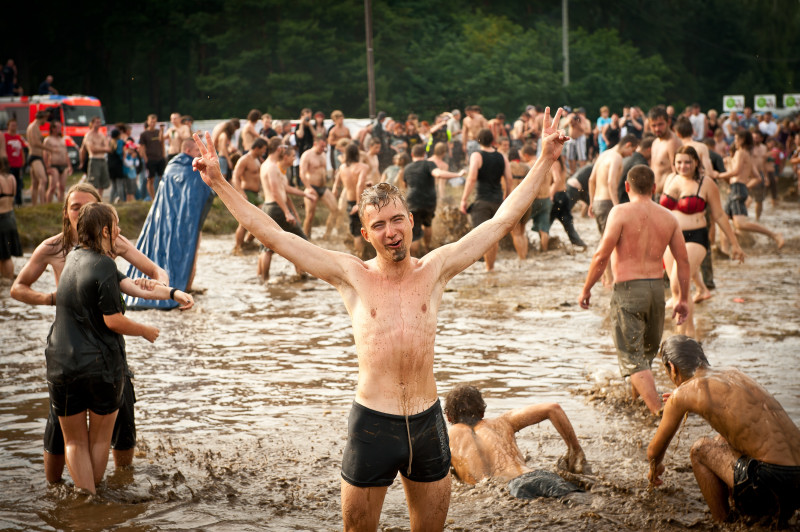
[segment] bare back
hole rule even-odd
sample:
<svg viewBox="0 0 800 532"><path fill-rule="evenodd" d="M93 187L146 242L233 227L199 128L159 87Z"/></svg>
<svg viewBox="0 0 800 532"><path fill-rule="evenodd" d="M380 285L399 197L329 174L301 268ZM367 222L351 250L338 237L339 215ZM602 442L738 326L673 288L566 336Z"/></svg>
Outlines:
<svg viewBox="0 0 800 532"><path fill-rule="evenodd" d="M612 148L603 152L598 158L592 170L592 175L589 179L593 179L595 184L593 202L604 200L616 200L615 205L618 201L616 194L616 186L610 182L613 180L618 181L622 171L622 156L617 150ZM612 194L612 186L613 188L613 197Z"/></svg>
<svg viewBox="0 0 800 532"><path fill-rule="evenodd" d="M260 171L260 177L265 203L277 203L280 205L286 205L287 199L287 194L285 188L286 180L285 176L274 161L268 158L261 166Z"/></svg>
<svg viewBox="0 0 800 532"><path fill-rule="evenodd" d="M698 369L694 377L680 385L665 406L665 419L670 409L675 409L676 414L686 411L695 413L706 419L713 428L722 435L735 450L761 461L776 465L800 466L800 431L773 396L752 379L737 369L733 368L713 369Z"/></svg>
<svg viewBox="0 0 800 532"><path fill-rule="evenodd" d="M637 279L660 279L663 275L662 257L667 246L675 243L674 238L679 237L684 242L678 224L670 211L647 199L643 201L633 201L615 206L609 215L604 241L607 233L612 241L617 238L616 244L611 257L611 266L615 282L622 282Z"/></svg>
<svg viewBox="0 0 800 532"><path fill-rule="evenodd" d="M493 477L507 482L530 470L527 466L523 456L516 443L513 427L504 416L497 418L481 420L472 427L463 423L454 424L449 431L451 454L451 464L460 480L466 483L473 484L485 478Z"/></svg>
<svg viewBox="0 0 800 532"><path fill-rule="evenodd" d="M241 133L242 142L242 146L245 151L249 151L251 148L254 141L258 138L258 134L255 129L255 123L251 122L248 122L243 129Z"/></svg>
<svg viewBox="0 0 800 532"><path fill-rule="evenodd" d="M364 184L370 171L369 165L360 162L343 165L340 169L340 176L346 195L348 201L356 201L358 196L358 185L360 179Z"/></svg>

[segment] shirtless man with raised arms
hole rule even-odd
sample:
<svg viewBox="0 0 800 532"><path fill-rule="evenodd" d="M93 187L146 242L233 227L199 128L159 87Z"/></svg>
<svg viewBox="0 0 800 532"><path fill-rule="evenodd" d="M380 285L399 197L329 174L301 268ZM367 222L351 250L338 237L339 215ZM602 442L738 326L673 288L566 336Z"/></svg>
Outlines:
<svg viewBox="0 0 800 532"><path fill-rule="evenodd" d="M51 123L50 134L44 141L45 152L44 153L44 159L45 165L50 176L50 184L47 190L45 198L45 202L50 202L55 195L60 203L63 201L67 177L72 174L73 168L67 152L66 143L62 134L62 123L55 121Z"/></svg>
<svg viewBox="0 0 800 532"><path fill-rule="evenodd" d="M524 484L525 474L531 472L516 442L515 432L549 419L567 445L567 453L558 462L559 467L575 473L584 473L586 459L569 419L558 403L538 404L508 411L496 418L484 418L486 405L479 390L473 386L460 384L446 395L444 411L448 421L454 425L448 430L453 468L457 477L464 483L474 484L486 478L497 478L504 481L516 479Z"/></svg>
<svg viewBox="0 0 800 532"><path fill-rule="evenodd" d="M299 176L306 190L311 189L315 191L317 199L304 198L304 203L306 215L303 225L303 232L310 237L314 216L318 202L321 200L330 211L326 223L326 227L323 239L328 238L338 218L339 211L336 198L326 185L327 181L327 163L325 157L325 151L328 144L325 136L317 134L311 149L305 151L300 157Z"/></svg>
<svg viewBox="0 0 800 532"><path fill-rule="evenodd" d="M101 201L96 189L88 183L79 183L68 189L64 202L62 217L63 231L43 241L35 250L13 283L10 292L12 298L31 305L56 305L56 292L45 293L36 290L31 287L50 265L57 286L69 252L77 242L77 220L82 205ZM130 375L126 373L126 388L115 426L112 443L114 460L117 467L130 465L133 459L136 433L133 415L134 398ZM60 481L65 462L64 453L64 442L59 422L52 408L45 427L44 445L44 468L47 481L52 483ZM122 257L152 279L168 286L169 280L167 272L152 262L143 254L124 236L118 234L114 244L117 255Z"/></svg>
<svg viewBox="0 0 800 532"><path fill-rule="evenodd" d="M267 150L267 140L258 136L252 143L248 152L238 160L233 170L232 185L254 205L259 206L263 203L260 193L261 186L260 171L262 160ZM235 243L234 254L241 254L247 231L240 223L235 234Z"/></svg>
<svg viewBox="0 0 800 532"><path fill-rule="evenodd" d="M693 444L690 455L693 472L714 520L726 521L730 510L729 496L740 514L777 521L778 527L784 527L800 505L800 430L773 396L752 379L735 368L712 369L701 347L693 338L675 334L663 343L660 354L667 374L677 388L668 398L660 424L648 448L647 457L650 462L648 477L652 485L659 486L665 469L663 462L669 444L681 426L686 415L691 412L704 418L718 434L717 438L703 437Z"/></svg>
<svg viewBox="0 0 800 532"><path fill-rule="evenodd" d="M660 105L652 108L648 111L649 124L652 131L656 138L653 143L651 150L651 154L650 167L653 171L655 175L656 191L657 194L661 193L665 179L669 174L674 172L673 163L676 151L682 146L680 141L670 128L668 121L669 118L665 107Z"/></svg>
<svg viewBox="0 0 800 532"><path fill-rule="evenodd" d="M319 248L294 235L284 233L269 216L246 202L222 177L208 133L204 142L195 135L202 154L194 165L236 218L263 242L311 274L337 288L352 319L359 369L356 395L350 419L350 437L343 456L342 507L345 530L376 530L385 494L399 470L402 474L412 530L443 530L450 500L450 452L433 372L434 348L438 309L447 282L476 261L514 226L532 201L540 182L568 139L556 130L562 111L557 112L552 125L546 109L543 153L521 184L509 196L494 217L455 242L436 249L419 259L409 256L413 220L397 187L382 183L366 189L358 201L363 237L373 245L378 255L367 263L352 255ZM415 435L411 450L405 444Z"/></svg>
<svg viewBox="0 0 800 532"><path fill-rule="evenodd" d="M33 206L46 202L46 192L48 185L48 180L44 162L44 151L48 149L44 143L44 138L41 132L40 128L45 122L48 116L48 111L38 111L35 116L35 120L27 126L26 137L29 146L28 163L30 168L31 182L31 202Z"/></svg>

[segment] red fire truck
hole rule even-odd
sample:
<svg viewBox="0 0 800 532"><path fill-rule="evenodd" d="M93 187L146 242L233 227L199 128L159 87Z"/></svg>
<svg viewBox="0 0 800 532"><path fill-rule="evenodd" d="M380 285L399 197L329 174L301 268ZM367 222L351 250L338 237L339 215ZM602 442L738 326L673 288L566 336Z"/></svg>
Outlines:
<svg viewBox="0 0 800 532"><path fill-rule="evenodd" d="M12 117L16 118L19 132L24 133L29 124L34 120L38 111L44 110L50 112L47 120L40 128L44 136L49 135L50 123L55 120L61 121L63 134L65 138L70 159L74 167L78 168L78 150L86 134L89 130L89 121L96 116L105 124L104 113L99 99L90 96L74 95L37 95L35 96L7 97L0 97L0 130L6 130L8 119ZM106 135L106 127L101 127L101 132Z"/></svg>

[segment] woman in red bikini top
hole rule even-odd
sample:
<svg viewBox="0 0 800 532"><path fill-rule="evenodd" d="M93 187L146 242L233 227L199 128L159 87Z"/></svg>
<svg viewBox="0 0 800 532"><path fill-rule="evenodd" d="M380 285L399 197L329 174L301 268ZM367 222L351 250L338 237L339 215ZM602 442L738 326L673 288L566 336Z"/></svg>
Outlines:
<svg viewBox="0 0 800 532"><path fill-rule="evenodd" d="M674 161L676 172L667 178L659 202L664 207L672 211L682 230L686 244L692 278L699 289L694 299L690 300L688 316L684 323L677 327L677 332L692 337L696 336L693 317L694 302L707 298L708 290L702 282L700 274L700 265L709 249L710 244L705 211L709 209L710 217L731 240L736 249L741 252L732 229L723 211L718 188L712 178L707 180L700 174L701 164L700 159L695 149L690 146L682 146L676 153ZM674 302L679 298L677 270L673 256L668 247L664 256L665 267L669 276Z"/></svg>

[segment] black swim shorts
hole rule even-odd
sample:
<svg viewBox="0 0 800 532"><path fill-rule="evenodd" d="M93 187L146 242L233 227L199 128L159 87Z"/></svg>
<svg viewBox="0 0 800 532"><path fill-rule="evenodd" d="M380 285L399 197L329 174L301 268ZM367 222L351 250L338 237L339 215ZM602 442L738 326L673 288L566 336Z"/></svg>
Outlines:
<svg viewBox="0 0 800 532"><path fill-rule="evenodd" d="M351 236L356 237L361 236L361 232L362 224L357 211L355 214L349 214L352 209L356 204L356 201L347 201L348 208L349 222L349 229Z"/></svg>
<svg viewBox="0 0 800 532"><path fill-rule="evenodd" d="M782 466L761 462L743 454L734 465L734 475L733 498L736 509L741 513L754 517L771 517L778 520L779 525L784 525L800 505L800 466Z"/></svg>
<svg viewBox="0 0 800 532"><path fill-rule="evenodd" d="M125 379L121 373L119 380L110 383L97 376L87 376L78 378L68 383L58 383L48 382L52 409L57 416L71 416L86 410L90 410L99 415L106 415L110 414L119 408L122 402Z"/></svg>
<svg viewBox="0 0 800 532"><path fill-rule="evenodd" d="M414 482L434 482L445 478L449 473L451 459L448 436L439 400L423 412L406 417L375 411L354 402L350 413L348 425L348 438L342 462L342 478L350 484L359 487L382 487L391 485L398 472ZM411 440L411 453L409 449L409 436Z"/></svg>
<svg viewBox="0 0 800 532"><path fill-rule="evenodd" d="M413 217L412 241L416 241L423 237L423 227L432 227L432 221L435 215L435 209L429 209L421 208L419 209L411 209L411 213Z"/></svg>

